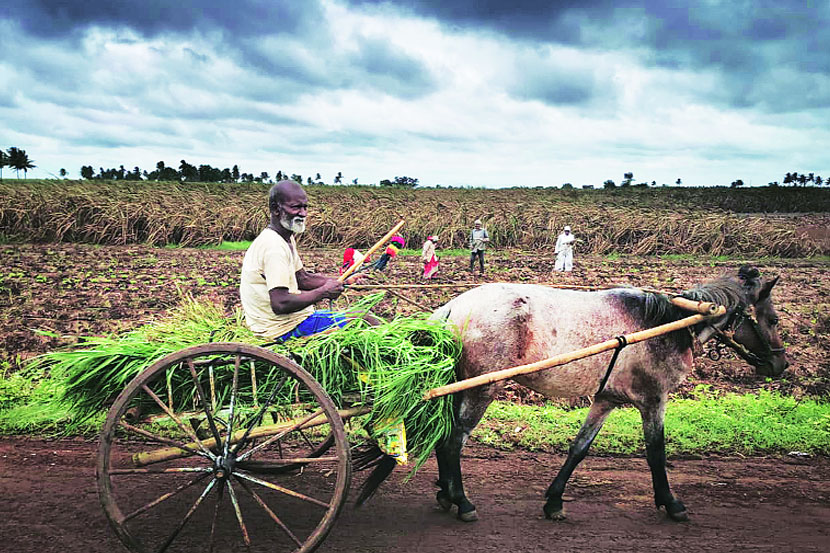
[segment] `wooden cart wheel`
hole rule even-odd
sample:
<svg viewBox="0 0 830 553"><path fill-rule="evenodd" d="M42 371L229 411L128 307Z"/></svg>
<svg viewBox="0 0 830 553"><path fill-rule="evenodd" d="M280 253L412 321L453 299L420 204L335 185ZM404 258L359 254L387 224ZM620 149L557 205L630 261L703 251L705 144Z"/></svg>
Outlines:
<svg viewBox="0 0 830 553"><path fill-rule="evenodd" d="M132 552L199 551L231 551L246 546L248 551L309 552L317 548L330 531L346 499L351 477L351 459L342 417L320 384L298 364L267 349L236 343L212 343L184 349L160 359L134 379L119 396L109 412L101 435L97 466L97 484L102 507L119 538Z"/></svg>

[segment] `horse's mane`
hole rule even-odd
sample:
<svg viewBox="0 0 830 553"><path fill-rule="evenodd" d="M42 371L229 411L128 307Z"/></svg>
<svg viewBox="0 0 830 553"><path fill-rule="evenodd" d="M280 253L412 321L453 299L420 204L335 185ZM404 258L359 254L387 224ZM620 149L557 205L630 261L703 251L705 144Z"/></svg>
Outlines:
<svg viewBox="0 0 830 553"><path fill-rule="evenodd" d="M729 311L746 306L747 289L745 282L754 280L757 276L753 277L751 273L746 275L742 272L739 278L724 276L682 292L679 296L695 301L712 302L725 307ZM689 315L690 313L675 306L666 295L648 292L643 295L643 321L650 325L663 324ZM745 271L742 266L741 271Z"/></svg>

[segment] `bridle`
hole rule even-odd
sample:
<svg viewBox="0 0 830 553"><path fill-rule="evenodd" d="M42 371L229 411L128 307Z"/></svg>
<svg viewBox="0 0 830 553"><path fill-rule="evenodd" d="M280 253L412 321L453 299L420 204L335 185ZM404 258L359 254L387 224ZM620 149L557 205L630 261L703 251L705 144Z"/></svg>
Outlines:
<svg viewBox="0 0 830 553"><path fill-rule="evenodd" d="M723 330L712 325L708 326L714 331L717 344L714 349L709 352L710 359L717 360L722 356L723 346L729 347L740 357L753 366L757 366L769 363L775 355L784 354L785 348L773 348L757 321L749 312L748 307L738 306L730 315ZM734 335L743 324L748 324L761 346L762 351L758 353L751 352L746 347L734 340Z"/></svg>

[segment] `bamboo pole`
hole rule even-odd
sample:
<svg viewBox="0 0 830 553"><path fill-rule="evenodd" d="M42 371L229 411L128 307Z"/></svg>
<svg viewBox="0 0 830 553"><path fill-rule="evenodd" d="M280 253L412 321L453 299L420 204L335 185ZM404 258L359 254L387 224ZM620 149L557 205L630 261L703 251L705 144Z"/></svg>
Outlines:
<svg viewBox="0 0 830 553"><path fill-rule="evenodd" d="M348 277L362 265L363 261L381 247L403 226L405 221L401 220L382 238L368 250L361 260L355 263L344 272L338 279L340 282L344 282Z"/></svg>
<svg viewBox="0 0 830 553"><path fill-rule="evenodd" d="M544 370L614 349L619 346L619 341L615 338L600 343L533 363L505 369L481 375L429 390L423 397L427 400L522 375ZM726 311L725 307L719 306L712 315L697 314L670 323L624 335L625 340L629 344L636 343L694 325L711 318L724 315Z"/></svg>
<svg viewBox="0 0 830 553"><path fill-rule="evenodd" d="M716 303L691 300L686 298L657 290L642 288L635 288L638 290L669 296L672 304L685 310L707 315L713 315L719 307ZM460 283L458 284L383 284L351 285L350 288L356 290L381 289L385 289L397 296L416 305L413 301L406 299L391 291L394 289L414 289L437 288L464 287L473 287L479 285L476 283ZM544 286L553 288L566 289L604 290L618 288L618 286L608 288L572 285L563 285L541 284Z"/></svg>
<svg viewBox="0 0 830 553"><path fill-rule="evenodd" d="M714 316L722 307L712 302L707 302L691 300L679 296L673 296L670 300L672 304L682 309L709 316Z"/></svg>
<svg viewBox="0 0 830 553"><path fill-rule="evenodd" d="M350 285L350 288L355 290L366 289L379 289L414 288L446 288L469 287L479 286L481 283L460 283L456 284L370 284Z"/></svg>
<svg viewBox="0 0 830 553"><path fill-rule="evenodd" d="M133 455L132 459L135 466L139 467L169 460L191 456L195 453L198 445L194 442L182 445L189 450L178 447L168 447L146 452L140 452ZM289 429L297 424L297 420L293 420L275 424L258 426L252 430L248 436L249 439L254 439L272 436ZM342 420L346 420L352 417L362 415L371 411L371 407L357 407L349 409L336 411ZM325 424L328 419L322 413L299 426L298 429L304 429ZM236 443L245 435L245 429L234 432L231 436L231 445ZM210 438L201 442L208 450L212 450L216 445L216 439Z"/></svg>
<svg viewBox="0 0 830 553"><path fill-rule="evenodd" d="M418 308L422 311L427 312L432 310L424 306L391 289L388 289L387 292L400 299L413 305Z"/></svg>

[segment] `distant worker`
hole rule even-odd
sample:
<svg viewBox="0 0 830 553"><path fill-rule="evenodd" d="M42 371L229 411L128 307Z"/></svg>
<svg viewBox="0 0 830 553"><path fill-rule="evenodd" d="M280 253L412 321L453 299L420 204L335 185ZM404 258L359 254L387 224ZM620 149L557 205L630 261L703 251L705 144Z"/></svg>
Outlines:
<svg viewBox="0 0 830 553"><path fill-rule="evenodd" d="M573 270L573 243L576 239L572 233L570 226L565 226L562 233L558 236L555 247L554 253L556 254L555 271L565 271L569 272Z"/></svg>
<svg viewBox="0 0 830 553"><path fill-rule="evenodd" d="M404 247L405 243L404 239L400 236L395 235L391 237L386 249L382 255L374 262L368 265L367 268L382 271L386 268L388 262L396 257L400 249Z"/></svg>
<svg viewBox="0 0 830 553"><path fill-rule="evenodd" d="M471 232L470 237L470 247L471 251L470 264L470 273L474 272L475 259L478 257L480 270L480 274L484 275L484 254L486 247L486 245L489 241L489 236L486 229L482 225L482 221L478 219L474 221L474 228Z"/></svg>
<svg viewBox="0 0 830 553"><path fill-rule="evenodd" d="M305 231L308 199L302 187L294 180L283 180L274 185L269 192L270 223L256 238L246 252L242 263L240 296L247 326L257 335L269 340L285 341L290 338L314 334L335 325L342 326L348 321L345 314L328 311L315 311L314 304L324 299L334 300L344 291L344 284L333 278L305 271L298 252L294 236ZM350 285L358 280L360 276L353 276L345 281Z"/></svg>
<svg viewBox="0 0 830 553"><path fill-rule="evenodd" d="M422 263L424 264L423 279L430 279L437 271L439 262L436 253L436 249L438 242L438 237L434 235L428 236L423 245L421 259Z"/></svg>

